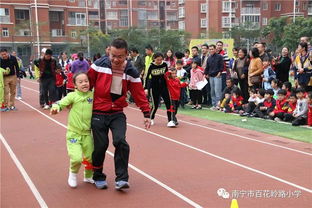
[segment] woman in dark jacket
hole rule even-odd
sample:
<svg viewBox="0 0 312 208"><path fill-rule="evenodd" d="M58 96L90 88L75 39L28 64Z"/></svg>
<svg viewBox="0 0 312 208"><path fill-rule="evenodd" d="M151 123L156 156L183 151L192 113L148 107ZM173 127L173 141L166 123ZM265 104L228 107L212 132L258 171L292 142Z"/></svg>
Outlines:
<svg viewBox="0 0 312 208"><path fill-rule="evenodd" d="M275 64L276 72L276 78L282 83L289 81L289 73L290 67L292 63L292 62L289 56L289 49L286 47L285 46L282 50L282 56L278 57Z"/></svg>
<svg viewBox="0 0 312 208"><path fill-rule="evenodd" d="M243 48L239 50L238 55L238 59L235 60L233 70L237 75L239 86L241 90L243 98L244 98L244 102L247 102L249 97L248 88L248 81L247 77L249 64L249 60L247 56L247 49L245 48Z"/></svg>

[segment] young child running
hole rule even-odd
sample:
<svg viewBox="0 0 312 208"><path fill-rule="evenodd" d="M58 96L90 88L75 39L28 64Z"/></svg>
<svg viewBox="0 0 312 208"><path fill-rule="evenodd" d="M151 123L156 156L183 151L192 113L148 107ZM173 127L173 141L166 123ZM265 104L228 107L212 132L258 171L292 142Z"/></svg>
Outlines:
<svg viewBox="0 0 312 208"><path fill-rule="evenodd" d="M166 81L170 96L170 105L171 103L170 109L171 110L167 111L168 117L170 117L170 120L168 124L166 125L169 127L176 127L177 124L178 126L178 122L176 116L178 110L180 97L181 89L181 88L185 88L188 84L185 82L181 82L179 78L177 78L177 70L175 69L173 69L165 73L165 77Z"/></svg>
<svg viewBox="0 0 312 208"><path fill-rule="evenodd" d="M94 183L92 178L93 174L92 167L92 163L93 141L91 135L91 121L93 101L93 92L89 91L90 88L88 76L84 73L78 73L74 75L73 80L76 90L70 93L60 101L53 105L51 110L51 114L57 114L58 112L66 107L71 106L70 113L69 111L68 126L66 136L68 154L70 158L70 165L68 181L69 186L73 188L77 187L77 175L80 168L81 164L85 164L84 178L84 182Z"/></svg>
<svg viewBox="0 0 312 208"><path fill-rule="evenodd" d="M6 68L6 69L0 67L0 101L1 107L0 111L8 111L8 108L5 107L4 102L4 86L3 75L5 74L9 74L10 72L10 68Z"/></svg>

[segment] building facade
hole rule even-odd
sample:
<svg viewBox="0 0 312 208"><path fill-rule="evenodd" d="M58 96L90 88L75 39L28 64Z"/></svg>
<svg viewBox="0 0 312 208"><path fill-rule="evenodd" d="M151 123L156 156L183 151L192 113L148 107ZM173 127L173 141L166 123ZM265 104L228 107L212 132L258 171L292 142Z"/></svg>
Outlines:
<svg viewBox="0 0 312 208"><path fill-rule="evenodd" d="M291 18L295 17L312 17L312 0L196 0L178 0L179 9L179 29L185 30L191 33L193 38L208 38L214 34L212 33L223 33L225 37L228 35L228 31L235 26L244 23L252 29L261 27L267 25L270 18L275 17L287 16Z"/></svg>

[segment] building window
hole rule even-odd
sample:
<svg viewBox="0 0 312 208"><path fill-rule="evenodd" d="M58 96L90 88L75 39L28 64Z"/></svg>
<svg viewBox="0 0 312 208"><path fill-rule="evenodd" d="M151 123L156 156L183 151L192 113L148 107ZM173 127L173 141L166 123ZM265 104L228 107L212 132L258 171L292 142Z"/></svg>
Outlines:
<svg viewBox="0 0 312 208"><path fill-rule="evenodd" d="M75 2L75 0L69 0L69 2Z"/></svg>
<svg viewBox="0 0 312 208"><path fill-rule="evenodd" d="M184 18L185 16L185 8L183 7L179 7L179 18Z"/></svg>
<svg viewBox="0 0 312 208"><path fill-rule="evenodd" d="M118 18L118 14L115 10L114 13L112 10L111 12L107 12L107 19L113 20L117 20Z"/></svg>
<svg viewBox="0 0 312 208"><path fill-rule="evenodd" d="M185 30L185 22L183 21L179 21L178 24L178 29L181 30Z"/></svg>
<svg viewBox="0 0 312 208"><path fill-rule="evenodd" d="M206 13L207 11L207 4L203 3L205 4L201 4L200 6L201 10L201 13Z"/></svg>
<svg viewBox="0 0 312 208"><path fill-rule="evenodd" d="M227 28L231 27L231 18L227 16L223 16L222 19L222 28Z"/></svg>
<svg viewBox="0 0 312 208"><path fill-rule="evenodd" d="M77 32L75 31L71 31L71 38L75 38L73 39L77 38Z"/></svg>
<svg viewBox="0 0 312 208"><path fill-rule="evenodd" d="M2 36L5 37L9 37L9 32L8 28L3 28L2 31Z"/></svg>
<svg viewBox="0 0 312 208"><path fill-rule="evenodd" d="M295 13L299 13L300 11L300 9L299 8L295 8Z"/></svg>
<svg viewBox="0 0 312 208"><path fill-rule="evenodd" d="M9 9L7 8L0 8L0 16L9 16Z"/></svg>
<svg viewBox="0 0 312 208"><path fill-rule="evenodd" d="M268 2L263 2L262 7L263 10L268 10Z"/></svg>
<svg viewBox="0 0 312 208"><path fill-rule="evenodd" d="M185 1L183 0L179 0L178 3L179 4L184 4Z"/></svg>
<svg viewBox="0 0 312 208"><path fill-rule="evenodd" d="M267 25L268 24L268 20L265 16L263 19L262 17L262 25Z"/></svg>
<svg viewBox="0 0 312 208"><path fill-rule="evenodd" d="M68 21L70 25L78 25L82 26L86 25L86 14L84 13L80 13L70 12L69 15L69 21Z"/></svg>
<svg viewBox="0 0 312 208"><path fill-rule="evenodd" d="M86 4L85 0L78 0L78 6L81 7L86 7L86 5L85 2Z"/></svg>
<svg viewBox="0 0 312 208"><path fill-rule="evenodd" d="M200 27L203 28L207 28L207 19L200 19Z"/></svg>
<svg viewBox="0 0 312 208"><path fill-rule="evenodd" d="M275 11L281 11L281 4L280 3L276 3L275 6Z"/></svg>
<svg viewBox="0 0 312 208"><path fill-rule="evenodd" d="M59 22L59 17L58 12L54 11L51 11L49 14L50 21L53 22Z"/></svg>
<svg viewBox="0 0 312 208"><path fill-rule="evenodd" d="M150 20L158 20L159 19L158 16L158 11L149 11L147 14L147 19Z"/></svg>
<svg viewBox="0 0 312 208"><path fill-rule="evenodd" d="M139 0L138 2L138 6L146 6L146 1L143 1Z"/></svg>
<svg viewBox="0 0 312 208"><path fill-rule="evenodd" d="M25 20L26 19L26 15L25 12L26 14L25 10L15 10L15 16L17 20Z"/></svg>
<svg viewBox="0 0 312 208"><path fill-rule="evenodd" d="M120 0L119 3L119 5L125 5L126 7L127 3L127 0Z"/></svg>
<svg viewBox="0 0 312 208"><path fill-rule="evenodd" d="M128 27L128 10L120 10L120 14L119 25L121 27Z"/></svg>
<svg viewBox="0 0 312 208"><path fill-rule="evenodd" d="M171 3L172 2L168 1L166 2L166 6L170 7Z"/></svg>
<svg viewBox="0 0 312 208"><path fill-rule="evenodd" d="M304 11L308 9L308 5L307 2L303 2L303 9Z"/></svg>
<svg viewBox="0 0 312 208"><path fill-rule="evenodd" d="M295 3L296 6L298 7L300 4L298 0L296 0Z"/></svg>
<svg viewBox="0 0 312 208"><path fill-rule="evenodd" d="M230 12L231 8L231 5L229 1L222 1L222 12Z"/></svg>

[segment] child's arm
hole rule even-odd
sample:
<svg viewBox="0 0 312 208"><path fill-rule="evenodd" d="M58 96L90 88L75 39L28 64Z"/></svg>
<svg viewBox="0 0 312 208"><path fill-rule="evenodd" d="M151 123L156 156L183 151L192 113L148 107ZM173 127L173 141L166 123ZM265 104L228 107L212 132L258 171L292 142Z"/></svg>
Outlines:
<svg viewBox="0 0 312 208"><path fill-rule="evenodd" d="M72 103L73 105L74 98L73 100L74 96L74 93L69 93L68 95L56 103L53 104L51 109L50 114L55 115L53 114L57 114L58 112L62 110L66 107L71 105Z"/></svg>

